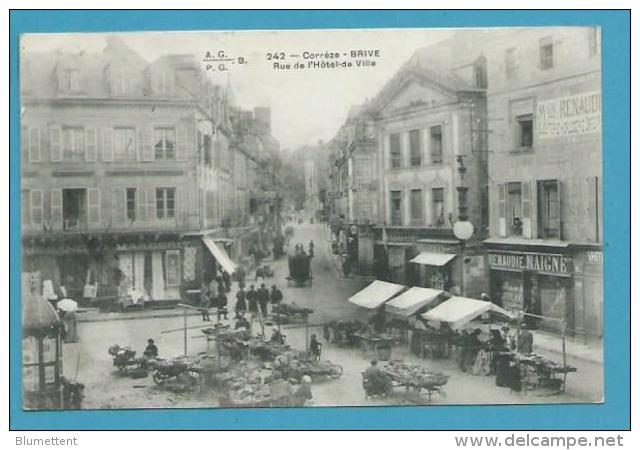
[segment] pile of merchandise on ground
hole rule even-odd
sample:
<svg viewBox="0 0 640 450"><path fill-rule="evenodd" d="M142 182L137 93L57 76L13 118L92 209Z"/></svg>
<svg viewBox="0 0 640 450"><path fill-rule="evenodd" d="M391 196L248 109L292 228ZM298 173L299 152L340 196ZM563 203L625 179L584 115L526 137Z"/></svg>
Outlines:
<svg viewBox="0 0 640 450"><path fill-rule="evenodd" d="M213 376L213 386L219 393L220 406L252 407L269 406L271 398L270 387L268 383L272 380L273 373L271 370L265 369L260 365L256 363L248 362L243 361L231 367L225 372L217 374Z"/></svg>

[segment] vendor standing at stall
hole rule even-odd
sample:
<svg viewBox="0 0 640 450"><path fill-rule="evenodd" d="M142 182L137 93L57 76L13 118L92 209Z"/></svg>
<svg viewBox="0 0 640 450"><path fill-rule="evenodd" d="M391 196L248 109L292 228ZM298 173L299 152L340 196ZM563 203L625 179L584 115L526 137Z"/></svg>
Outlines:
<svg viewBox="0 0 640 450"><path fill-rule="evenodd" d="M225 320L229 319L228 318L227 305L228 301L226 293L224 289L219 289L217 300L217 318L219 322L223 315Z"/></svg>
<svg viewBox="0 0 640 450"><path fill-rule="evenodd" d="M246 294L246 297L248 305L249 311L251 314L251 320L252 322L258 313L258 304L257 293L253 284L251 284L249 290Z"/></svg>
<svg viewBox="0 0 640 450"><path fill-rule="evenodd" d="M283 300L283 296L282 292L278 289L276 285L274 284L270 293L270 299L272 306L276 306L280 304Z"/></svg>
<svg viewBox="0 0 640 450"><path fill-rule="evenodd" d="M240 314L242 314L246 313L247 309L246 298L246 294L243 287L241 286L240 285L238 292L237 291L236 296L235 313L237 318Z"/></svg>
<svg viewBox="0 0 640 450"><path fill-rule="evenodd" d="M270 296L268 290L263 282L257 292L257 297L262 315L262 316L266 318L268 313L268 305Z"/></svg>
<svg viewBox="0 0 640 450"><path fill-rule="evenodd" d="M526 324L522 324L520 332L518 336L517 343L517 349L518 353L525 355L530 355L533 351L533 335Z"/></svg>

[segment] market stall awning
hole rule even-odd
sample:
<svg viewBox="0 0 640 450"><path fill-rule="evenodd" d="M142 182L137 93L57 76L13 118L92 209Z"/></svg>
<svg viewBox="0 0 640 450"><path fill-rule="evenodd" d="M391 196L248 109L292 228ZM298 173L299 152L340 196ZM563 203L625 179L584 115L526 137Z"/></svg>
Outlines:
<svg viewBox="0 0 640 450"><path fill-rule="evenodd" d="M412 287L407 291L387 302L385 306L386 310L391 313L405 317L411 316L424 307L435 302L444 291L434 289L417 287Z"/></svg>
<svg viewBox="0 0 640 450"><path fill-rule="evenodd" d="M450 262L450 261L457 256L454 254L447 254L426 252L422 252L411 260L410 262L423 265L438 266L443 266Z"/></svg>
<svg viewBox="0 0 640 450"><path fill-rule="evenodd" d="M422 314L421 317L427 321L448 322L453 329L462 328L468 323L488 311L496 312L509 318L516 318L512 313L490 302L483 301L464 297L453 297L434 308Z"/></svg>
<svg viewBox="0 0 640 450"><path fill-rule="evenodd" d="M232 274L237 270L237 266L230 258L227 254L225 250L217 245L212 238L206 237L202 237L203 241L205 245L209 250L216 260L222 267L224 270L230 274Z"/></svg>
<svg viewBox="0 0 640 450"><path fill-rule="evenodd" d="M376 280L366 287L351 297L349 298L349 302L364 308L371 309L376 309L388 300L406 288L405 286L378 280Z"/></svg>

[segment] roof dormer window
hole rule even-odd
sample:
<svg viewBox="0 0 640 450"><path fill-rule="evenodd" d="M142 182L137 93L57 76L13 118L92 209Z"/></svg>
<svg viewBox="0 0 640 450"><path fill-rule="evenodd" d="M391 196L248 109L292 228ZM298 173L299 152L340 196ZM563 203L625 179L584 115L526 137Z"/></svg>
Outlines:
<svg viewBox="0 0 640 450"><path fill-rule="evenodd" d="M174 77L172 72L167 70L153 72L151 80L152 86L152 90L155 94L166 95L173 95L174 91Z"/></svg>
<svg viewBox="0 0 640 450"><path fill-rule="evenodd" d="M82 83L82 77L80 71L77 69L72 68L62 69L60 76L59 85L62 92L71 93L76 93L81 92L83 88Z"/></svg>

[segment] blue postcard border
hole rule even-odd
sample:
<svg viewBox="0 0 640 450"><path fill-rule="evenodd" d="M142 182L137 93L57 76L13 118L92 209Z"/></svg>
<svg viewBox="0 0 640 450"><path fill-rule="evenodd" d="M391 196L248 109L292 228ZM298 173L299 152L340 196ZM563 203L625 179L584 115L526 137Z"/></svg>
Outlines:
<svg viewBox="0 0 640 450"><path fill-rule="evenodd" d="M622 430L630 427L630 121L630 12L581 10L538 11L312 11L159 11L72 10L68 11L15 10L10 13L10 274L11 287L10 304L10 428L14 430L45 430L134 429L141 430L268 429L392 429L465 430L488 429L513 430L555 429L564 430ZM602 26L603 144L605 292L605 403L589 405L390 407L357 407L285 409L218 410L214 409L29 412L21 410L20 367L20 210L18 42L21 33L127 31L277 29L470 27L524 26Z"/></svg>

